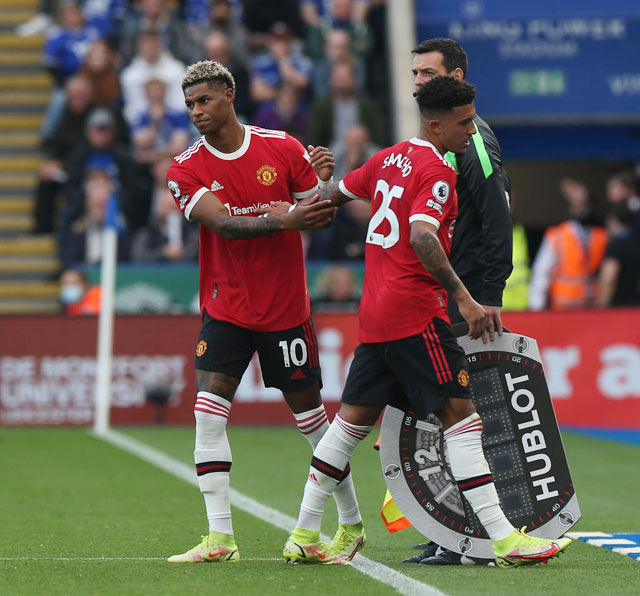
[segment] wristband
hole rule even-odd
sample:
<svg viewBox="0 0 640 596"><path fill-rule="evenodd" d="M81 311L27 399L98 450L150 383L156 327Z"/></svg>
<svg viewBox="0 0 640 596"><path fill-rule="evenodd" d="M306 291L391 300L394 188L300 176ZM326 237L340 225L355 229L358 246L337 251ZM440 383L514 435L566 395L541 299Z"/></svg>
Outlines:
<svg viewBox="0 0 640 596"><path fill-rule="evenodd" d="M288 210L288 213L290 213L296 208L297 204L298 203L295 203L291 205Z"/></svg>
<svg viewBox="0 0 640 596"><path fill-rule="evenodd" d="M333 176L331 176L329 180L325 181L321 180L318 176L318 186L319 188L323 188L327 186L332 183L333 183Z"/></svg>

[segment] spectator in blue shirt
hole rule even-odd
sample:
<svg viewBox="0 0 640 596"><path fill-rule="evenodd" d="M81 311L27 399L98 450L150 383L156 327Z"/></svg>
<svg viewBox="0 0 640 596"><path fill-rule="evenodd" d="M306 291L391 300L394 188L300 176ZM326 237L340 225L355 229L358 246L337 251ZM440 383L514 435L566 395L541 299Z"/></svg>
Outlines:
<svg viewBox="0 0 640 596"><path fill-rule="evenodd" d="M116 47L121 28L127 16L128 6L127 0L85 0L84 5L84 14L88 25L96 29L99 33L101 38L109 40Z"/></svg>
<svg viewBox="0 0 640 596"><path fill-rule="evenodd" d="M166 154L173 156L180 154L187 146L190 140L195 134L186 110L172 110L168 108L165 100L166 90L166 85L161 79L151 79L144 84L147 103L146 109L139 114L131 129L131 133L134 149L134 158L139 162L151 164Z"/></svg>
<svg viewBox="0 0 640 596"><path fill-rule="evenodd" d="M72 1L65 1L60 5L58 19L59 25L50 29L46 37L43 53L44 65L53 77L55 84L55 88L45 116L42 132L42 136L49 136L55 127L63 111L65 99L64 92L64 83L73 75L80 70L91 45L100 37L98 31L93 27L86 25L83 13L79 5Z"/></svg>
<svg viewBox="0 0 640 596"><path fill-rule="evenodd" d="M294 49L292 32L285 24L279 22L274 25L269 32L267 44L268 53L260 55L253 61L251 91L253 100L257 103L274 100L279 86L285 82L294 85L304 96L307 91L313 66L312 62L308 57Z"/></svg>

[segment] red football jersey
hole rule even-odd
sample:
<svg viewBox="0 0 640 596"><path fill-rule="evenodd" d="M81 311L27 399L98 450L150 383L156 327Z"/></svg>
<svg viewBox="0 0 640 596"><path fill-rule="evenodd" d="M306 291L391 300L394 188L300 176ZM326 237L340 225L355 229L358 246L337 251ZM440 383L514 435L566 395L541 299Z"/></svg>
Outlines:
<svg viewBox="0 0 640 596"><path fill-rule="evenodd" d="M299 326L309 317L310 311L301 235L299 231L284 231L257 238L227 241L208 227L200 225L200 305L213 317L256 331L277 331ZM268 206L271 201L290 202L312 196L317 192L317 178L305 149L297 140L284 132L245 126L245 136L241 148L230 154L220 153L202 137L174 160L167 174L168 185L180 209L189 220L192 209L205 192L212 190L232 216L251 216L259 208Z"/></svg>
<svg viewBox="0 0 640 596"><path fill-rule="evenodd" d="M362 167L347 175L340 183L341 192L352 198L363 198L371 200L372 214L366 237L364 289L359 313L360 325L359 338L361 342L378 342L395 340L423 332L430 320L436 316L448 321L446 292L422 265L410 243L411 222L419 220L429 222L437 228L439 239L448 257L457 213L456 172L430 142L414 138L382 150L367 161Z"/></svg>

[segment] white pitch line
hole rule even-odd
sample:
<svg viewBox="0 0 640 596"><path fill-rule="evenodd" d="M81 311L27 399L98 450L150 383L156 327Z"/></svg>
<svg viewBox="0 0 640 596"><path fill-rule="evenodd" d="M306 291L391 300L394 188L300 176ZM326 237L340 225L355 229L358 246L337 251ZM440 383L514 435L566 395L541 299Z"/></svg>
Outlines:
<svg viewBox="0 0 640 596"><path fill-rule="evenodd" d="M172 457L141 442L110 429L103 433L91 433L95 436L104 440L185 481L194 486L198 487L195 469ZM448 596L436 588L408 577L378 562L370 560L359 554L352 560L352 567L364 574L391 587L404 596ZM289 531L297 524L295 519L261 503L235 490L230 489L230 494L232 505L282 530ZM322 536L322 540L329 541L330 537Z"/></svg>

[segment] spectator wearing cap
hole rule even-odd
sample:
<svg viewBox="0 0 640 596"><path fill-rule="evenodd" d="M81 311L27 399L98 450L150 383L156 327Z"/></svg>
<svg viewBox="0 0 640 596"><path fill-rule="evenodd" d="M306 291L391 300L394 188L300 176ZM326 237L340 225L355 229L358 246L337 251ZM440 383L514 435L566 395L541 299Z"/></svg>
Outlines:
<svg viewBox="0 0 640 596"><path fill-rule="evenodd" d="M285 82L296 87L302 96L306 95L309 83L313 65L309 58L295 49L293 43L293 35L291 31L284 23L278 22L270 29L267 42L267 53L258 56L253 62L251 70L252 79L251 84L251 92L253 101L259 104L266 101L271 101L275 99L278 87Z"/></svg>
<svg viewBox="0 0 640 596"><path fill-rule="evenodd" d="M121 210L125 216L129 228L134 229L144 224L147 220L151 198L152 183L148 166L138 163L133 159L129 146L118 140L116 119L112 112L104 108L97 108L89 114L84 138L70 154L67 161L66 170L68 176L64 189L68 204L64 211L61 224L62 228L68 228L85 213L85 183L90 171L99 170L108 174L113 188L118 197Z"/></svg>
<svg viewBox="0 0 640 596"><path fill-rule="evenodd" d="M169 52L163 48L159 34L154 30L148 30L141 33L138 39L138 51L134 59L122 72L121 81L124 103L124 117L130 126L134 124L141 113L147 109L144 85L151 79L160 79L166 84L166 98L167 106L173 110L184 110L184 95L181 88L181 82L185 69L185 65L179 61Z"/></svg>

